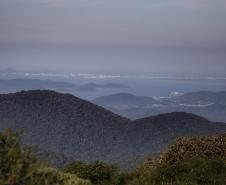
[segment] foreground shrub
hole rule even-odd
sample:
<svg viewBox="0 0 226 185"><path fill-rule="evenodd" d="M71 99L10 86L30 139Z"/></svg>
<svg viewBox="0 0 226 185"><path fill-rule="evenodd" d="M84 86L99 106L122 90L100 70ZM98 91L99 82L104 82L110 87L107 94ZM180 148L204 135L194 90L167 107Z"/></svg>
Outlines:
<svg viewBox="0 0 226 185"><path fill-rule="evenodd" d="M220 136L212 137L186 137L178 139L169 149L169 150L162 154L160 158L154 160L152 159L147 160L143 165L131 173L131 178L125 183L128 185L226 185L226 138L224 134Z"/></svg>
<svg viewBox="0 0 226 185"><path fill-rule="evenodd" d="M10 129L0 133L0 185L89 185L89 182L84 180L79 179L76 175L68 174L62 172L55 169L49 168L44 165L38 158L35 153L33 153L31 147L22 147L21 142L21 132L12 132Z"/></svg>
<svg viewBox="0 0 226 185"><path fill-rule="evenodd" d="M167 152L162 155L160 159L162 163L167 163L172 164L176 162L181 161L195 157L206 159L216 159L214 158L226 160L226 135L219 135L221 136L203 137L184 137L180 138L171 146Z"/></svg>
<svg viewBox="0 0 226 185"><path fill-rule="evenodd" d="M98 161L93 163L89 163L75 162L70 164L65 167L64 172L71 173L75 174L76 175L81 178L90 180L92 184L101 185L115 185L117 184L119 179L118 172L117 168L115 166L106 164L107 163L100 162Z"/></svg>
<svg viewBox="0 0 226 185"><path fill-rule="evenodd" d="M100 162L89 163L75 162L65 166L63 171L48 167L42 162L40 160L30 147L23 147L21 144L21 132L12 132L11 130L7 130L0 134L0 185L91 185L91 183L94 185L226 185L226 136L224 135L213 137L186 137L178 139L169 149L159 157L154 159L153 158L147 159L143 165L129 173L120 173L115 166Z"/></svg>
<svg viewBox="0 0 226 185"><path fill-rule="evenodd" d="M173 164L162 164L154 169L150 177L150 182L153 184L158 185L160 181L162 184L185 185L225 185L226 183L226 162L220 159L210 159L208 160L200 158L191 158L191 159L184 161L177 162Z"/></svg>
<svg viewBox="0 0 226 185"><path fill-rule="evenodd" d="M7 130L2 133L0 133L0 184L7 184L11 185L24 184L29 184L31 179L31 178L36 171L36 170L40 165L39 161L37 160L35 156L32 152L31 148L26 147L22 148L21 145L21 133L19 132L15 132L15 133L10 130Z"/></svg>
<svg viewBox="0 0 226 185"><path fill-rule="evenodd" d="M34 180L37 180L40 184L44 184L48 185L50 184L59 185L57 184L66 185L91 185L91 184L88 180L84 180L77 177L76 175L68 173L65 173L59 170L54 169L54 168L45 167L43 168L38 169L34 177L35 177ZM51 179L47 177L52 177L51 180L53 181L51 181L47 179Z"/></svg>

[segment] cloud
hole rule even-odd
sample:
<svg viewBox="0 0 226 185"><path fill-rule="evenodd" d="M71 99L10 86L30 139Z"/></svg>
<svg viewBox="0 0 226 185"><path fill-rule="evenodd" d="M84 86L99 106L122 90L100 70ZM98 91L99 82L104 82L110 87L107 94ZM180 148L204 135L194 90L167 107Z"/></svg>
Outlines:
<svg viewBox="0 0 226 185"><path fill-rule="evenodd" d="M222 0L127 0L0 0L0 42L19 42L64 44L85 45L101 45L154 46L159 47L163 46L170 47L191 47L195 45L205 45L214 46L225 45L226 41L226 20L223 18L226 17L226 1Z"/></svg>
<svg viewBox="0 0 226 185"><path fill-rule="evenodd" d="M32 4L44 4L59 5L63 6L81 4L89 6L98 5L104 6L106 7L110 7L113 5L121 5L126 4L128 7L132 5L138 5L153 6L162 7L167 6L194 5L203 4L201 5L208 4L221 4L226 4L225 0L214 0L216 1L208 0L19 0L21 1L15 0L0 0L0 3L17 4L23 3Z"/></svg>

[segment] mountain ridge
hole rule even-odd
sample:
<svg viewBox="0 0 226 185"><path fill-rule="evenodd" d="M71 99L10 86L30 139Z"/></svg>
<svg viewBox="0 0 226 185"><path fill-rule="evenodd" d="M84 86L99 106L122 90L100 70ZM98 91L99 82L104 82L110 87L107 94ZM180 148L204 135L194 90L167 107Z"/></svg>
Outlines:
<svg viewBox="0 0 226 185"><path fill-rule="evenodd" d="M146 107L151 105L157 103L157 101L151 97L143 96L136 96L132 94L128 93L118 93L113 95L98 97L100 98L95 98L92 102L101 106L106 107L116 107L120 109L125 109L128 107L137 107L141 106ZM106 103L107 100L107 105Z"/></svg>
<svg viewBox="0 0 226 185"><path fill-rule="evenodd" d="M111 111L115 113L131 119L133 120L138 119L149 116L153 116L166 113L173 112L186 112L196 114L200 116L204 117L212 121L226 122L226 92L218 92L202 91L194 92L182 94L175 96L171 96L163 98L155 99L151 97L146 97L150 99L152 98L155 101L149 101L149 103L146 103L141 100L142 96L135 96L131 94L124 94L124 99L120 98L119 94L108 95L110 96L104 96L97 98L93 100L94 103L106 108ZM133 96L136 97L136 102L133 101ZM126 99L127 101L123 100Z"/></svg>
<svg viewBox="0 0 226 185"><path fill-rule="evenodd" d="M166 148L176 137L187 135L204 135L220 133L226 131L226 124L222 123L214 123L195 115L184 113L172 113L144 119L133 121L117 115L103 108L69 94L55 93L57 92L46 90L35 90L31 91L22 91L22 92L0 95L0 131L5 128L24 129L24 143L38 145L41 149L59 153L64 153L65 155L72 156L77 160L87 161L102 160L115 163L134 157L147 155L160 152Z"/></svg>

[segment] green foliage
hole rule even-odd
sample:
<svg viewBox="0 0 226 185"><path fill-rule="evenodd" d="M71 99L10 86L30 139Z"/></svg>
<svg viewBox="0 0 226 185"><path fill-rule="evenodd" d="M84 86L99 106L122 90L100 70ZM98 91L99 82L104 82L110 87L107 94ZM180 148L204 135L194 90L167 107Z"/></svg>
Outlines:
<svg viewBox="0 0 226 185"><path fill-rule="evenodd" d="M67 174L62 172L61 171L46 167L37 157L32 151L31 147L22 147L21 142L21 132L13 132L10 130L6 130L0 134L0 185L87 185L91 184L87 181L80 179L76 176L71 174Z"/></svg>
<svg viewBox="0 0 226 185"><path fill-rule="evenodd" d="M112 165L109 165L105 163L97 161L97 162L92 163L88 163L76 162L70 164L65 167L64 171L68 173L72 173L77 175L77 176L81 178L90 180L93 183L91 184L100 185L115 185L118 183L119 179L118 175L118 171L116 167Z"/></svg>
<svg viewBox="0 0 226 185"><path fill-rule="evenodd" d="M226 185L226 138L224 134L220 136L212 137L194 137L180 138L170 147L168 151L164 153L157 160L149 159L140 167L131 173L130 174L130 178L127 178L125 185Z"/></svg>
<svg viewBox="0 0 226 185"><path fill-rule="evenodd" d="M154 185L158 185L160 181L162 184L185 185L222 185L226 184L226 162L220 159L210 159L208 160L200 158L192 158L192 159L184 161L176 162L173 164L162 164L152 171L152 173L149 180Z"/></svg>
<svg viewBox="0 0 226 185"><path fill-rule="evenodd" d="M15 132L15 133L10 130L6 130L2 133L0 133L0 184L7 184L11 185L24 184L29 184L30 180L30 178L35 172L35 171L39 165L39 163L35 157L31 150L31 148L26 147L22 148L21 145L21 132Z"/></svg>
<svg viewBox="0 0 226 185"><path fill-rule="evenodd" d="M45 168L38 169L38 170L34 179L37 180L40 184L44 184L48 185L52 184L57 185L91 185L91 183L89 181L78 178L76 175L68 173L65 173L59 170L53 169L55 168L43 167ZM51 180L52 181L48 180L50 176L51 178L52 176ZM41 179L42 181L39 180Z"/></svg>
<svg viewBox="0 0 226 185"><path fill-rule="evenodd" d="M163 163L167 163L172 164L179 161L184 161L184 160L192 158L197 157L205 159L216 159L214 158L226 160L226 135L219 135L221 136L203 137L184 137L180 138L171 146L167 152L162 155L160 161Z"/></svg>
<svg viewBox="0 0 226 185"><path fill-rule="evenodd" d="M0 133L0 185L91 185L91 183L94 185L226 185L226 135L211 137L186 137L178 139L169 149L159 157L155 159L151 158L146 160L145 163L133 171L128 173L120 173L116 167L99 161L92 163L75 162L65 166L63 171L48 167L42 162L40 160L30 147L23 147L21 144L21 132L12 132L10 129Z"/></svg>

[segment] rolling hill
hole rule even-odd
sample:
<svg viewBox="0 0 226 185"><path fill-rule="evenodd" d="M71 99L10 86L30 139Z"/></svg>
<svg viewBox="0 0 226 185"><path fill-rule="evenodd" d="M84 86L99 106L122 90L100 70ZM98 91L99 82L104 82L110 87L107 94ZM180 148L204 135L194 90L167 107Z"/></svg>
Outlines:
<svg viewBox="0 0 226 185"><path fill-rule="evenodd" d="M43 90L36 90L32 91L24 91L16 93L6 94L0 95L0 131L5 128L24 129L24 143L31 144L39 146L41 150L54 152L70 156L77 160L89 161L100 160L117 163L124 160L138 156L142 156L157 153L163 150L178 136L191 135L210 135L212 134L226 132L226 124L222 123L214 123L195 115L181 112L160 115L143 119L132 121L117 115L101 107L68 94L57 93L53 91Z"/></svg>
<svg viewBox="0 0 226 185"><path fill-rule="evenodd" d="M115 108L122 110L129 108L146 107L148 107L156 103L157 103L157 101L150 97L140 96L141 97L126 93L118 93L120 94L115 94L108 96L104 96L94 99L93 102L99 105L104 107Z"/></svg>
<svg viewBox="0 0 226 185"><path fill-rule="evenodd" d="M204 117L212 121L226 122L226 92L217 92L201 91L199 92L194 92L182 94L176 96L172 96L164 98L156 99L149 97L135 96L131 94L115 94L107 96L104 96L94 99L93 102L117 114L121 115L130 119L138 119L150 116L153 116L164 113L177 112L184 112L196 114L200 116Z"/></svg>

